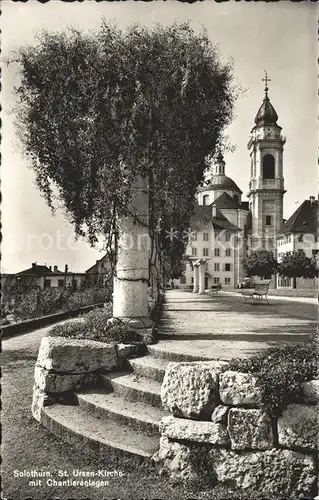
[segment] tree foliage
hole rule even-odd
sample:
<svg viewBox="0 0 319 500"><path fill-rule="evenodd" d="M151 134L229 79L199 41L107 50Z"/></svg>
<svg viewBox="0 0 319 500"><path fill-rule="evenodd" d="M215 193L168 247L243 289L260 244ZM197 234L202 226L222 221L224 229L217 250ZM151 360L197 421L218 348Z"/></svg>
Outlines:
<svg viewBox="0 0 319 500"><path fill-rule="evenodd" d="M271 275L275 273L277 268L277 262L274 256L273 252L266 250L258 250L253 252L245 259L244 264L245 271L248 276L258 276L262 278L270 279Z"/></svg>
<svg viewBox="0 0 319 500"><path fill-rule="evenodd" d="M279 264L278 268L278 272L280 276L288 278L298 278L302 277L306 279L312 279L318 276L318 269L317 264L315 259L307 257L303 250L300 250L296 252L288 252L283 255Z"/></svg>
<svg viewBox="0 0 319 500"><path fill-rule="evenodd" d="M37 185L50 206L54 206L55 189L78 235L86 236L93 245L99 234L108 235L114 231L116 216L127 215L132 181L137 174L150 176L150 220L151 232L159 228L163 232L171 227L185 227L193 206L196 187L202 182L209 160L220 143L224 127L230 122L236 92L232 83L232 67L228 64L222 64L218 53L205 32L196 34L188 24L166 27L158 26L150 30L135 25L124 32L103 22L98 32L89 34L73 30L63 33L40 32L36 46L22 47L15 55L21 66L21 82L16 90L19 100L17 119L20 134L29 163L35 172ZM171 246L167 238L165 245Z"/></svg>

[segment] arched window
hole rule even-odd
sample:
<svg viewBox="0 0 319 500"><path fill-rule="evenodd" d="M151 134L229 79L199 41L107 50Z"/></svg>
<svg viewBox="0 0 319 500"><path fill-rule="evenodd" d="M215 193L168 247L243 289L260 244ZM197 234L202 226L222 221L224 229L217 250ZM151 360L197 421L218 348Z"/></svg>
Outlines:
<svg viewBox="0 0 319 500"><path fill-rule="evenodd" d="M263 164L262 162L263 168L263 179L274 179L275 177L275 161L274 157L270 154L268 154L263 157Z"/></svg>
<svg viewBox="0 0 319 500"><path fill-rule="evenodd" d="M209 195L204 195L203 198L203 205L208 205L209 203L208 204L209 200Z"/></svg>

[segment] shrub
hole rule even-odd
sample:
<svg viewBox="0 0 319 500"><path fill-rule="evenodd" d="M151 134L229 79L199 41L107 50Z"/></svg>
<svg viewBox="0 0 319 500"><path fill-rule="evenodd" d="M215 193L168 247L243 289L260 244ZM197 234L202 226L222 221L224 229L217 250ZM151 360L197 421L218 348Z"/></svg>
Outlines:
<svg viewBox="0 0 319 500"><path fill-rule="evenodd" d="M105 308L97 308L84 315L81 321L70 321L52 328L48 332L48 336L58 336L81 339L93 340L108 343L138 343L143 341L142 336L136 332L127 328L124 324L118 323L112 324L108 324L108 321L112 315L112 307L109 303Z"/></svg>
<svg viewBox="0 0 319 500"><path fill-rule="evenodd" d="M62 290L54 287L41 290L32 290L26 293L20 293L10 296L11 300L10 305L11 311L18 320L25 320L35 318L68 310L77 309L84 306L89 305L102 300L109 301L110 291L106 288L97 289L92 287L87 289L74 291L70 289Z"/></svg>
<svg viewBox="0 0 319 500"><path fill-rule="evenodd" d="M85 334L87 331L85 323L78 321L70 320L62 324L57 325L53 327L48 331L47 336L54 336L74 338L85 338Z"/></svg>
<svg viewBox="0 0 319 500"><path fill-rule="evenodd" d="M314 336L306 344L288 345L268 349L254 355L251 358L242 360L236 359L231 360L225 369L230 370L234 370L247 373L253 373L256 378L261 394L261 406L272 416L278 416L282 411L291 401L300 399L302 392L301 386L303 382L308 381L314 378L318 375L318 364L319 360L318 341L318 337Z"/></svg>

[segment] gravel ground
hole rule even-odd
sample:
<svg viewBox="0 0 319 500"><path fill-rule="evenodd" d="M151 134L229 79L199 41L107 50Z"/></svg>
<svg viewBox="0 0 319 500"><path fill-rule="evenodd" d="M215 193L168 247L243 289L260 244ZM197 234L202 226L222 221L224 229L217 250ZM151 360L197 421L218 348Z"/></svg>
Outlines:
<svg viewBox="0 0 319 500"><path fill-rule="evenodd" d="M116 470L124 472L124 477L111 479L109 485L101 488L91 487L71 487L47 486L44 479L41 486L30 486L28 477L16 477L15 472L49 470L55 478L58 470L74 471L114 470L114 463L98 463L94 456L82 456L67 444L61 442L33 419L30 409L32 396L33 374L39 343L47 328L43 329L3 341L2 368L2 499L11 500L34 500L59 499L114 500L163 499L180 500L193 499L228 500L257 498L261 496L249 496L223 488L209 488L199 485L191 489L183 485L170 483L167 479L158 477L153 470L121 470L121 464L117 463Z"/></svg>

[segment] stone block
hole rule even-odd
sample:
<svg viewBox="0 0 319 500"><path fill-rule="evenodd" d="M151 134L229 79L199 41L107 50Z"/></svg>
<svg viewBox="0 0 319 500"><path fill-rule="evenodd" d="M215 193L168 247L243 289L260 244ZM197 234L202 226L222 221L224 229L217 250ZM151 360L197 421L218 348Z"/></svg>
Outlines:
<svg viewBox="0 0 319 500"><path fill-rule="evenodd" d="M231 450L219 449L215 448L210 451L210 457L206 457L212 468L211 472L215 474L219 482L242 489L251 488L255 491L262 492L263 496L269 494L292 498L299 495L310 496L316 480L316 471L314 459L308 455L286 450L273 449L265 451L251 452L243 452L237 453Z"/></svg>
<svg viewBox="0 0 319 500"><path fill-rule="evenodd" d="M46 406L49 406L55 403L55 398L47 394L42 390L40 389L35 385L34 384L33 391L33 395L32 404L31 408L32 414L36 420L40 422L41 420L41 416L42 408Z"/></svg>
<svg viewBox="0 0 319 500"><path fill-rule="evenodd" d="M229 444L229 439L226 426L220 422L199 421L177 418L173 416L167 416L162 418L160 425L160 431L162 435L174 440L184 440L214 444L223 445Z"/></svg>
<svg viewBox="0 0 319 500"><path fill-rule="evenodd" d="M160 437L160 449L153 457L161 475L169 475L172 479L184 481L209 480L215 478L220 483L231 488L250 489L255 492L256 496L250 498L257 498L261 495L282 498L299 498L300 496L311 497L311 499L316 480L316 470L314 458L308 455L295 452L291 450L274 449L263 451L236 452L228 449L207 445L191 443L183 444L171 440L165 436Z"/></svg>
<svg viewBox="0 0 319 500"><path fill-rule="evenodd" d="M74 374L94 371L99 370L109 371L117 366L117 358L115 345L88 340L66 338L62 337L44 337L41 341L38 355L37 364L47 370L51 370L55 372L70 373Z"/></svg>
<svg viewBox="0 0 319 500"><path fill-rule="evenodd" d="M170 411L174 416L198 419L207 417L210 418L213 410L217 405L218 391L218 379L216 371L203 363L176 363L172 362L167 365L163 382L161 388L161 397L164 408Z"/></svg>
<svg viewBox="0 0 319 500"><path fill-rule="evenodd" d="M291 404L284 410L278 420L278 439L280 445L289 448L302 448L315 450L318 446L318 439L319 435L318 430L318 407L296 404Z"/></svg>
<svg viewBox="0 0 319 500"><path fill-rule="evenodd" d="M272 447L274 443L270 417L266 413L258 409L252 409L230 408L228 415L228 424L227 428L231 442L231 448L235 450L254 449L268 449Z"/></svg>
<svg viewBox="0 0 319 500"><path fill-rule="evenodd" d="M168 475L172 480L191 481L203 480L204 476L203 472L205 469L205 462L207 455L207 448L200 445L191 444L187 445L172 441L165 436L161 436L160 441L160 446L159 450L152 458L158 470L160 475Z"/></svg>
<svg viewBox="0 0 319 500"><path fill-rule="evenodd" d="M63 373L58 374L44 368L41 366L37 365L35 366L34 377L35 385L41 390L47 393L60 393L68 391L73 391L78 390L82 388L91 384L96 378L96 373L92 373L88 372L84 373L77 373L73 374Z"/></svg>
<svg viewBox="0 0 319 500"><path fill-rule="evenodd" d="M256 383L256 379L252 374L242 373L234 371L226 371L220 375L219 386L219 391L221 402L228 405L241 406L259 406L260 397L260 393Z"/></svg>
<svg viewBox="0 0 319 500"><path fill-rule="evenodd" d="M211 417L212 422L219 423L223 423L223 424L227 425L227 419L229 408L229 407L221 405L218 405L214 410Z"/></svg>
<svg viewBox="0 0 319 500"><path fill-rule="evenodd" d="M117 344L118 365L121 366L125 365L125 361L128 359L143 355L146 351L145 345L143 344L127 344L119 343L121 344Z"/></svg>
<svg viewBox="0 0 319 500"><path fill-rule="evenodd" d="M302 385L302 400L304 403L311 404L318 404L319 402L319 380L310 380L312 381L304 382Z"/></svg>

